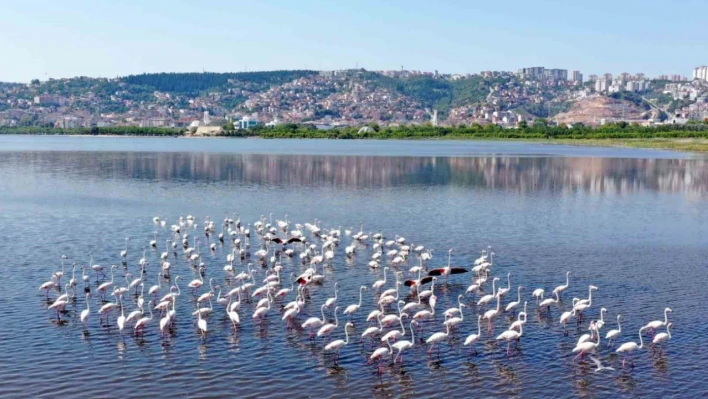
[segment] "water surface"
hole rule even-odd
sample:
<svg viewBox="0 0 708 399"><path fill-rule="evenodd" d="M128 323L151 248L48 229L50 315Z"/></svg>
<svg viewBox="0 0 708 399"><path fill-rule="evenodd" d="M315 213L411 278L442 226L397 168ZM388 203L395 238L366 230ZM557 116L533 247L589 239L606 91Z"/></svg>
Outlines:
<svg viewBox="0 0 708 399"><path fill-rule="evenodd" d="M700 305L708 299L703 283L708 277L704 262L708 255L708 171L705 160L673 152L538 145L498 142L365 142L34 137L0 137L0 237L6 246L0 298L3 320L0 331L0 395L7 397L132 397L179 395L190 397L281 397L286 390L294 397L384 397L426 397L443 393L451 397L483 396L552 397L663 397L696 396L707 391L701 379L708 360L701 348L707 329ZM405 365L387 366L382 376L365 363L370 350L356 340L344 349L337 365L299 329L286 329L275 307L262 329L249 320L254 304L245 304L240 312L243 324L236 333L225 320L222 306L215 304L208 337L203 341L196 332L189 292L183 288L174 336L162 340L155 320L143 338L99 326L95 312L85 336L77 315L86 305L82 297L69 307L68 324L58 325L37 287L59 268L59 257L65 253L72 262L88 263L87 252L93 251L96 264L119 264L124 236L132 237L127 269L135 275L142 248L153 236L152 216L159 215L173 223L181 214L222 220L225 212L239 213L248 223L270 213L302 223L321 219L326 227L355 227L364 222L364 231L406 236L409 241L437 250L430 267L445 265L444 251L454 247L453 263L468 267L481 249L492 244L497 255L492 273L503 278L511 271L513 289L504 303L514 299L517 284L526 286L525 298L538 286L549 290L563 282L566 269L572 271L571 284L561 305L552 308L550 319L532 306L519 351L510 357L486 335L475 356L469 356L459 342L476 329L476 296L470 296L460 333L442 348L440 358L428 358L425 345L419 343L407 353ZM637 340L636 330L647 321L661 318L665 305L673 308L674 335L662 356L639 352L634 370L621 371L620 359L602 345L600 357L619 371L594 374L590 364L573 365L571 351L578 336L587 331L587 322L564 337L556 320L573 296L586 297L589 283L599 286L587 316L597 319L600 307L609 309L603 335L615 325L616 313L624 315L622 342ZM314 290L301 319L319 314L319 305L333 294L332 282L340 281L339 304L345 306L358 300L358 287L382 278L382 271L367 268L372 249L362 246L353 260L343 258L346 237L326 275L327 284ZM451 307L470 282L470 275L458 275L438 295L438 312ZM214 277L226 286L222 269L229 249L221 246L204 256L207 278ZM148 251L148 287L154 284L166 230L159 230L160 248ZM179 250L171 273L189 281L196 276ZM355 320L358 334L364 329L363 319L372 308L373 296L369 291ZM496 320L494 336L506 328L510 315ZM301 271L298 261L283 260L286 270ZM440 315L424 335L440 330ZM135 309L132 296L126 300L126 310ZM413 256L402 270L418 263ZM344 338L341 325L333 338ZM124 283L122 268L116 281Z"/></svg>

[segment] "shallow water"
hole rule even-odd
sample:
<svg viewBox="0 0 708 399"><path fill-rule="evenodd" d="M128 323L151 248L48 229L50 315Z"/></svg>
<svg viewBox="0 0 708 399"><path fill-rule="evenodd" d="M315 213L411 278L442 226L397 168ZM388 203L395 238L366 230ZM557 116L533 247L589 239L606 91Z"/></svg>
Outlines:
<svg viewBox="0 0 708 399"><path fill-rule="evenodd" d="M537 145L497 142L366 142L35 137L0 137L0 238L5 244L4 278L0 282L0 397L132 397L184 395L188 397L282 397L285 391L295 397L426 397L442 393L451 397L484 396L551 397L694 397L708 391L701 379L708 362L701 345L708 329L699 305L706 302L708 239L708 167L706 160L672 152ZM303 330L286 328L275 305L262 328L250 320L254 304L241 305L241 327L234 333L220 305L214 303L207 339L201 339L194 326L192 297L185 284L197 275L181 255L172 260L172 277L183 275L174 336L162 340L155 319L143 337L118 333L113 312L110 329L98 325L99 296L91 297L92 312L87 336L77 316L87 306L81 294L58 325L38 286L60 267L59 256L66 254L71 262L89 263L87 253L93 251L95 264L119 264L124 236L132 237L126 269L137 275L137 263L155 228L150 219L157 214L173 223L181 214L222 220L225 211L240 213L242 221L251 222L270 213L301 223L322 219L324 227L355 227L363 221L365 233L381 231L391 238L397 234L436 251L429 267L445 266L447 248L453 248L452 263L466 267L490 244L497 255L492 271L506 286L506 273L512 272L512 288L502 304L516 299L516 285L523 284L530 314L518 352L505 356L505 345L494 345L493 338L508 326L510 314L497 319L492 336L486 336L472 357L459 342L477 329L477 296L468 295L462 327L436 357L429 358L421 342L406 353L404 365L386 366L381 376L365 359L373 351L355 339L343 349L338 363L323 353L321 340L313 344ZM599 357L619 371L594 373L590 361L573 365L571 351L578 336L587 331L587 321L564 337L556 319L574 297L586 298L588 284L598 285L588 319L598 318L600 306L608 308ZM315 288L300 320L319 315L319 305L333 295L333 281L339 281L339 302L342 307L358 301L358 288L383 277L382 271L367 268L372 250L362 245L352 261L344 258L345 236L322 287ZM635 354L636 368L622 370L621 360L605 347L604 336L621 312L623 333L618 343L637 340L637 329L648 321L662 318L665 306L672 307L673 336L662 356L645 350ZM426 326L424 337L441 330L442 314L470 284L470 274L452 276L445 288L436 287L438 317ZM563 284L565 270L572 271L570 287L548 317L538 312L530 297L532 289ZM210 254L203 246L206 274L223 284L228 245ZM155 283L167 230L159 229L158 250L148 250L147 289ZM373 292L366 291L362 310L354 317L356 337L366 328L363 319L373 307ZM297 261L283 260L287 272L303 270ZM126 312L135 308L133 295L126 299ZM124 270L120 267L115 281L124 286ZM341 323L332 339L345 338ZM402 271L419 262L411 256Z"/></svg>

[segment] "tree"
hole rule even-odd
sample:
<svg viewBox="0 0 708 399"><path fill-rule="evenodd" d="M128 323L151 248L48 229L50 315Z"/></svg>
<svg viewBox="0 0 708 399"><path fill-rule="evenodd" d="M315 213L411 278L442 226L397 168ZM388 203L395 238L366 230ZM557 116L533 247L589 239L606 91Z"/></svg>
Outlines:
<svg viewBox="0 0 708 399"><path fill-rule="evenodd" d="M537 118L539 119L535 119L533 125L536 128L544 128L548 126L548 121L544 118Z"/></svg>
<svg viewBox="0 0 708 399"><path fill-rule="evenodd" d="M38 79L32 79L30 83L32 84L30 85L35 85L35 86L40 84L40 80Z"/></svg>
<svg viewBox="0 0 708 399"><path fill-rule="evenodd" d="M517 127L520 129L527 129L528 127L528 123L526 122L528 121L522 120L518 122Z"/></svg>
<svg viewBox="0 0 708 399"><path fill-rule="evenodd" d="M228 131L232 131L236 129L235 128L234 124L232 120L228 120L225 126L224 125L224 130Z"/></svg>

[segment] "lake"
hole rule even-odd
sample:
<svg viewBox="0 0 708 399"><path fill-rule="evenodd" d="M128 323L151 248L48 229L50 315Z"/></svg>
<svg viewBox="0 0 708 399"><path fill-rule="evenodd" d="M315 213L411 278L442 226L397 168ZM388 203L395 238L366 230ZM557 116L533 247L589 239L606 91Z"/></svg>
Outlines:
<svg viewBox="0 0 708 399"><path fill-rule="evenodd" d="M4 247L3 278L0 282L0 397L256 397L260 398L301 397L470 397L697 397L708 392L702 378L708 365L708 355L702 349L708 329L703 309L708 297L704 282L708 280L708 159L669 151L575 147L498 141L368 141L0 136L0 218ZM359 342L367 314L376 307L372 286L392 260L384 254L382 268L369 268L374 243L357 244L353 258L344 254L353 237L344 235L324 273L324 285L311 287L296 327L287 328L280 305L295 299L276 300L262 324L251 319L257 300L240 304L240 327L234 331L221 304L214 302L205 339L197 331L194 296L186 284L199 275L184 256L181 244L170 258L170 280L162 279L162 296L178 275L182 276L173 329L169 336L161 337L157 314L141 336L128 328L121 334L115 325L119 312L110 313L110 328L99 325L97 310L103 303L97 292L96 273L90 271L91 311L86 334L78 315L86 306L79 269L78 298L68 304L59 324L49 305L60 293L51 289L48 302L38 287L61 267L61 255L68 256L63 284L71 277L71 263L88 264L90 251L95 265L118 265L114 285L126 285L125 274L140 275L139 261L146 247L145 302L150 300L146 290L156 282L165 240L178 238L168 230L181 216L194 215L199 226L188 233L200 239L205 282L196 294L206 293L210 277L229 290L236 283L222 270L232 246L204 236L202 223L209 215L219 231L226 212L241 219L252 232L250 251L258 286L267 275L254 256L260 244L253 225L261 216L304 224L321 220L322 227L363 233L406 236L407 242L434 250L428 269L446 266L449 248L453 265L469 269L482 250L492 245L495 255L491 273L504 288L511 272L511 289L501 304L514 300L519 284L530 309L518 349L506 356L506 344L493 341L516 317L506 312L495 319L492 335L483 330L474 356L461 344L469 333L477 333L477 315L496 306L476 307L479 294L465 294L473 273L453 275L435 285L436 316L425 325L423 339L442 329L443 311L457 305L457 296L464 293L464 318L437 355L428 356L428 346L417 339L401 364L386 363L381 373L367 360L373 349ZM319 338L313 342L299 325L310 316L320 317L320 305L334 294L334 281L338 282L339 326L329 339L344 339L342 308L358 302L360 285L367 285L360 311L353 316L352 338L336 363ZM606 346L605 333L617 327L616 314L622 314L622 333L616 344L638 340L637 332L646 322L663 318L664 307L671 307L672 336L661 355L646 349L635 352L635 368L622 368L621 358ZM617 371L596 372L590 359L573 363L573 346L604 306L607 310L597 357ZM572 320L565 336L558 319L574 297L587 298L590 283L599 287L580 327ZM530 294L536 288L550 290L565 282L565 271L571 271L570 286L548 313L539 311ZM295 258L282 257L284 287L290 287L290 274L304 272L298 255L305 247L295 243ZM420 263L413 253L399 268L409 278L408 269ZM126 313L137 308L132 289L123 299ZM127 236L131 238L125 268L119 256ZM414 300L406 286L399 294L406 302ZM155 216L168 220L165 229L152 223ZM234 262L236 272L246 271L246 262ZM147 246L157 230L157 250ZM320 247L322 242L314 237L307 240ZM386 288L394 288L390 272Z"/></svg>

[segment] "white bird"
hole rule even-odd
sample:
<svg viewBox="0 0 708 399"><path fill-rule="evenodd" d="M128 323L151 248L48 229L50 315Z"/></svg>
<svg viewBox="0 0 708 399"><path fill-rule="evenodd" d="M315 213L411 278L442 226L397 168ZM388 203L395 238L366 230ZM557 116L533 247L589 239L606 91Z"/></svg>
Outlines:
<svg viewBox="0 0 708 399"><path fill-rule="evenodd" d="M470 352L471 352L473 348L475 343L478 342L479 339L481 335L481 322L482 316L478 314L478 333L476 334L472 334L468 335L464 342L464 346L470 346Z"/></svg>
<svg viewBox="0 0 708 399"><path fill-rule="evenodd" d="M367 287L365 286L361 286L360 289L360 294L359 303L350 305L344 310L343 314L350 316L356 312L360 309L362 303L362 299L363 291L367 289Z"/></svg>
<svg viewBox="0 0 708 399"><path fill-rule="evenodd" d="M334 324L330 323L324 325L318 330L317 335L319 337L323 337L326 341L326 337L330 335L338 326L337 312L339 308L340 307L336 307L334 312L335 322Z"/></svg>
<svg viewBox="0 0 708 399"><path fill-rule="evenodd" d="M518 297L517 301L513 301L508 304L507 305L505 311L508 312L515 309L519 304L520 306L521 298L521 291L523 290L523 286L519 286L517 290L517 293Z"/></svg>
<svg viewBox="0 0 708 399"><path fill-rule="evenodd" d="M651 347L653 348L657 345L660 345L661 349L660 348L660 353L663 352L663 348L666 342L671 339L671 334L670 329L673 325L673 323L668 323L666 327L666 332L659 333L655 335L654 339L653 339Z"/></svg>
<svg viewBox="0 0 708 399"><path fill-rule="evenodd" d="M448 323L446 326L446 332L437 332L432 335L426 340L426 344L431 344L430 348L428 352L430 354L432 354L433 349L436 343L437 343L441 342L445 340L449 337L450 330L450 326Z"/></svg>
<svg viewBox="0 0 708 399"><path fill-rule="evenodd" d="M333 341L326 345L324 349L326 351L335 351L335 360L338 359L340 350L349 343L349 337L348 328L355 326L349 322L345 324L345 334L346 340L341 340L341 339Z"/></svg>
<svg viewBox="0 0 708 399"><path fill-rule="evenodd" d="M495 286L496 281L500 280L499 279L498 277L495 277L492 282L492 292L491 294L487 294L478 300L477 305L478 306L480 306L485 305L493 300L496 295Z"/></svg>
<svg viewBox="0 0 708 399"><path fill-rule="evenodd" d="M660 320L655 320L648 323L644 326L644 329L650 329L655 330L659 328L667 325L668 321L668 313L672 311L669 307L665 308L664 314L665 318L663 322Z"/></svg>
<svg viewBox="0 0 708 399"><path fill-rule="evenodd" d="M622 331L620 321L621 317L620 313L619 315L618 313L617 318L618 329L613 329L607 332L606 337L608 341L608 347L612 342L612 348L614 345L614 340L620 336Z"/></svg>
<svg viewBox="0 0 708 399"><path fill-rule="evenodd" d="M552 293L557 293L559 297L568 287L569 285L569 279L570 271L567 271L566 276L566 282L564 285L560 285L553 289Z"/></svg>
<svg viewBox="0 0 708 399"><path fill-rule="evenodd" d="M488 330L490 331L492 330L492 326L493 320L499 313L501 309L500 304L501 297L497 295L497 307L498 308L489 310L483 315L483 319L488 320Z"/></svg>
<svg viewBox="0 0 708 399"><path fill-rule="evenodd" d="M397 349L397 353L394 359L394 364L398 359L400 355L402 364L403 361L402 352L409 349L413 347L415 342L415 337L413 327L414 320L410 321L411 341L405 340L401 340L392 345L393 348Z"/></svg>
<svg viewBox="0 0 708 399"><path fill-rule="evenodd" d="M595 350L599 346L600 340L600 336L601 335L597 334L597 342L593 342L589 341L578 344L573 350L573 353L579 353L573 359L574 362L577 357L583 356L587 353Z"/></svg>
<svg viewBox="0 0 708 399"><path fill-rule="evenodd" d="M507 357L510 352L510 345L512 340L517 340L517 346L520 339L523 334L523 324L521 324L518 332L514 330L507 330L502 333L496 337L496 341L505 340L508 342L507 349ZM521 316L519 314L519 321Z"/></svg>
<svg viewBox="0 0 708 399"><path fill-rule="evenodd" d="M615 352L623 354L624 356L622 364L624 368L626 362L627 354L631 354L633 352L638 349L643 349L642 331L646 328L642 326L639 330L638 336L639 335L640 344L638 345L634 342L628 342L623 344L619 346ZM632 359L631 357L632 365L634 365L633 357Z"/></svg>
<svg viewBox="0 0 708 399"><path fill-rule="evenodd" d="M600 360L592 356L589 356L590 358L594 363L597 367L594 372L597 372L605 370L609 370L613 371L616 370L612 367L607 367L603 365L602 364Z"/></svg>
<svg viewBox="0 0 708 399"><path fill-rule="evenodd" d="M544 299L545 290L542 288L536 288L532 293L532 297L536 299L536 300L537 305L539 301Z"/></svg>

